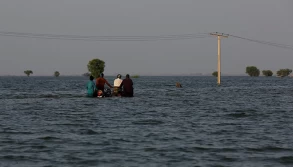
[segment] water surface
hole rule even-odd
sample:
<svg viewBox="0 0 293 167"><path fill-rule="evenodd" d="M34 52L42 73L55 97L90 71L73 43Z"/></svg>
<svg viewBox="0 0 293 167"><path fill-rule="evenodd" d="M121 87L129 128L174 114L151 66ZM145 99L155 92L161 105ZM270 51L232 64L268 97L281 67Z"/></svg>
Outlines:
<svg viewBox="0 0 293 167"><path fill-rule="evenodd" d="M30 166L55 166L153 166L224 166L230 167L255 166L259 167L270 166L293 166L293 139L292 135L293 123L293 91L292 78L261 77L257 78L243 77L222 77L222 86L217 87L215 77L142 77L133 79L135 93L133 98L118 98L120 97L97 99L84 97L87 78L81 77L0 77L0 166ZM175 88L175 82L180 82L184 88ZM110 83L113 83L114 77L106 77Z"/></svg>

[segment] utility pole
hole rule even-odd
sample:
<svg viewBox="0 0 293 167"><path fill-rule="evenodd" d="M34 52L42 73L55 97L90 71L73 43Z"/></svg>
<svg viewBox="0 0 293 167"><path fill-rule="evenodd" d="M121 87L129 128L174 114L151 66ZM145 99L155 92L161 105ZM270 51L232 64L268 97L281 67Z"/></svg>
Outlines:
<svg viewBox="0 0 293 167"><path fill-rule="evenodd" d="M217 69L218 75L217 80L217 84L220 85L221 81L221 37L225 38L229 38L227 37L229 36L222 33L221 34L217 32L215 33L210 33L210 35L215 36L218 38L218 71Z"/></svg>

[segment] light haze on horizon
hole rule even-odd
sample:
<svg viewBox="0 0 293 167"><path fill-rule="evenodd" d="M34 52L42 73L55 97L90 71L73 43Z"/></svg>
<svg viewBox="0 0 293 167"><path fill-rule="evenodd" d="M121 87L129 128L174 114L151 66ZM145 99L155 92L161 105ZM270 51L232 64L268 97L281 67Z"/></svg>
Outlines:
<svg viewBox="0 0 293 167"><path fill-rule="evenodd" d="M99 36L135 36L191 34L217 32L226 33L248 38L284 44L293 45L293 0L248 0L242 1L230 0L92 0L3 0L0 3L0 31L35 33L68 35ZM115 75L120 72L123 76L127 73L143 75L185 74L198 73L210 74L217 69L217 41L216 37L176 40L148 41L122 41L79 41L10 37L0 36L0 75L24 75L23 71L28 69L33 71L35 75L53 75L53 71L60 71L61 75L78 75L87 72L87 64L89 60L98 57L106 62L105 75ZM293 68L292 63L293 50L285 49L261 44L230 37L222 40L222 74L244 74L246 66L255 65L261 70L269 69L274 72L281 68Z"/></svg>

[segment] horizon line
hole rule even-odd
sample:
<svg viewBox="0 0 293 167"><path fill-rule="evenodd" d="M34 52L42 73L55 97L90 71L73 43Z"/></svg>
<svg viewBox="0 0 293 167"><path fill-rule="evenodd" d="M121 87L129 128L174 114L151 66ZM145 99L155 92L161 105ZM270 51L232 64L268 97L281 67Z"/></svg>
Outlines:
<svg viewBox="0 0 293 167"><path fill-rule="evenodd" d="M206 74L198 75L182 74L160 74L156 75L137 75L140 77L157 76L200 76L198 77L203 76L208 76L215 77L212 75L204 75ZM23 75L0 75L0 77L27 77L29 76ZM88 76L78 75L60 75L59 77L86 77ZM250 75L240 74L225 74L223 75L223 73L221 76L248 76ZM56 76L50 75L31 75L28 77L54 77ZM109 76L113 77L111 76L116 76L116 74L112 75L105 75L105 77ZM262 76L261 74L260 76ZM57 76L56 78L58 78Z"/></svg>

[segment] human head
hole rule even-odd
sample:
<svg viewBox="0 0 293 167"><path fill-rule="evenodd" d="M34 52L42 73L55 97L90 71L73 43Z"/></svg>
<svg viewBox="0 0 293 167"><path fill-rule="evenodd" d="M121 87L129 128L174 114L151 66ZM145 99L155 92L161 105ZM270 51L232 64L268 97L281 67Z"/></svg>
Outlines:
<svg viewBox="0 0 293 167"><path fill-rule="evenodd" d="M119 74L118 73L117 78L121 79L121 74Z"/></svg>
<svg viewBox="0 0 293 167"><path fill-rule="evenodd" d="M93 80L95 78L92 76L90 76L90 80Z"/></svg>
<svg viewBox="0 0 293 167"><path fill-rule="evenodd" d="M128 73L126 76L126 78L129 78L130 77Z"/></svg>
<svg viewBox="0 0 293 167"><path fill-rule="evenodd" d="M98 90L97 94L98 96L102 96L103 95L103 91L102 90Z"/></svg>
<svg viewBox="0 0 293 167"><path fill-rule="evenodd" d="M102 77L104 77L104 74L102 73L99 75Z"/></svg>

